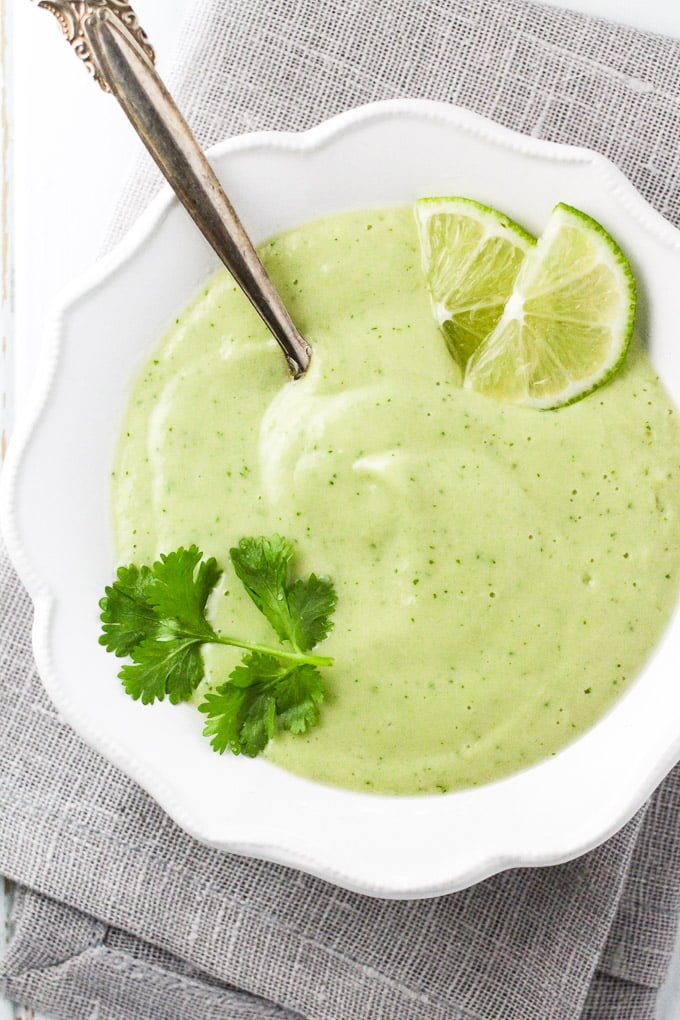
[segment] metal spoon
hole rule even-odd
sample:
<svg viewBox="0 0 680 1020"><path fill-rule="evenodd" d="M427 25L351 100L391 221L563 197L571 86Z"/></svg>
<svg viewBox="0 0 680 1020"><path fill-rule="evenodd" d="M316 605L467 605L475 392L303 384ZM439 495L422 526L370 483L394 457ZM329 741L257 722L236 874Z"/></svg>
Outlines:
<svg viewBox="0 0 680 1020"><path fill-rule="evenodd" d="M39 0L38 5L55 14L72 47L103 90L114 95L172 188L197 225L271 331L282 349L293 377L298 378L307 370L311 355L311 347L297 330L247 234L198 143L154 67L154 52L129 3L124 0Z"/></svg>

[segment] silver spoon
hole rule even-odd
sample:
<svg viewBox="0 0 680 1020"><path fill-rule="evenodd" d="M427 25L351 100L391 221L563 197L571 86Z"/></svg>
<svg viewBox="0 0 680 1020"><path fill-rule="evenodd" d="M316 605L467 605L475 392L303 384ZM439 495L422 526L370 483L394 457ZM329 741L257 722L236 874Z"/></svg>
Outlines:
<svg viewBox="0 0 680 1020"><path fill-rule="evenodd" d="M55 14L72 47L103 90L114 95L172 188L214 250L251 302L282 348L293 377L298 378L305 372L310 362L311 348L296 328L243 226L194 136L155 69L154 52L129 3L124 0L39 0L38 5Z"/></svg>

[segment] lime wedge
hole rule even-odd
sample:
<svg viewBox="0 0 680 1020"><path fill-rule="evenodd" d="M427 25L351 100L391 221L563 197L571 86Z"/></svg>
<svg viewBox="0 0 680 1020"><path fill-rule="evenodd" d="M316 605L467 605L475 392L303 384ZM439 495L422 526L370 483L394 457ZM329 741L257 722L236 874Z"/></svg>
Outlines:
<svg viewBox="0 0 680 1020"><path fill-rule="evenodd" d="M415 212L420 234L424 270L436 318L442 328L451 352L463 369L474 352L493 330L500 319L526 252L535 244L535 239L501 212L469 199L456 197L423 198L415 203Z"/></svg>
<svg viewBox="0 0 680 1020"><path fill-rule="evenodd" d="M538 244L527 253L500 321L467 363L464 385L499 401L542 409L554 408L574 402L605 383L615 373L624 360L632 335L636 302L635 283L628 260L611 236L595 220L566 204L557 205Z"/></svg>

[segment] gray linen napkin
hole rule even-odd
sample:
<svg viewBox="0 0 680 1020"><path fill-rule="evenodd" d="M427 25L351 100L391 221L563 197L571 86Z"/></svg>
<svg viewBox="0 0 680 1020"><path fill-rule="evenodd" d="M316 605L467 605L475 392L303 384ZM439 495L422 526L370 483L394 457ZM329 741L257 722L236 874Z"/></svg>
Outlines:
<svg viewBox="0 0 680 1020"><path fill-rule="evenodd" d="M70 1020L95 1016L101 1020L256 1020L264 1018L466 1020L650 1020L669 959L680 909L680 769L671 774L647 807L605 846L561 868L508 872L465 892L431 901L394 903L365 899L281 867L224 855L201 846L182 833L140 789L89 749L58 719L35 676L29 643L30 605L4 555L0 559L0 870L26 887L16 899L15 932L4 966L7 994ZM511 0L198 0L183 30L173 86L204 144L253 128L302 128L364 101L401 96L424 96L456 102L535 136L588 145L610 156L663 214L680 225L680 43L587 18ZM147 202L158 181L146 162L132 178L112 231L118 235Z"/></svg>

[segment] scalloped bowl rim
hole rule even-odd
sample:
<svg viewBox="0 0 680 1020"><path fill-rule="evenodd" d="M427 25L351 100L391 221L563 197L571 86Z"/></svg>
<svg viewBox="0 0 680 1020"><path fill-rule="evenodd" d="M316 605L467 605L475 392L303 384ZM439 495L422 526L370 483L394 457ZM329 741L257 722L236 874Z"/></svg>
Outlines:
<svg viewBox="0 0 680 1020"><path fill-rule="evenodd" d="M511 867L554 865L575 858L604 841L630 819L680 757L680 726L673 738L664 737L638 776L637 783L618 791L586 825L574 826L573 832L546 829L543 843L522 844L517 832L497 831L482 854L461 866L452 851L450 866L430 877L424 867L415 878L413 872L377 877L375 866L365 872L357 862L345 869L316 852L306 852L304 837L296 841L294 834L262 833L258 827L241 820L227 832L219 824L211 831L194 813L193 804L179 798L157 769L146 768L110 734L97 727L66 692L52 660L51 643L55 599L24 546L15 502L34 434L48 406L62 360L64 335L70 314L82 300L88 299L148 244L177 200L165 186L113 251L103 258L63 295L48 320L40 363L27 407L12 437L1 480L0 522L9 554L34 603L33 645L39 674L60 714L86 742L138 782L184 830L202 842L221 849L294 867L349 889L374 896L404 898L435 896L459 890ZM433 121L506 150L566 164L586 164L603 179L611 196L642 230L670 251L680 267L680 233L658 214L609 160L585 148L550 143L511 131L468 111L443 103L424 100L394 100L358 107L302 132L262 131L229 139L208 150L214 162L241 152L260 150L303 153L317 150L361 126L401 118ZM531 768L481 788L432 797L390 798L323 787L329 798L337 797L356 806L358 818L370 816L373 806L398 801L405 823L436 802L461 802L478 797L481 791L509 789L518 776L545 770L553 763L544 760ZM629 698L633 683L617 702L614 711ZM580 737L559 756L568 753L585 738ZM290 782L318 786L293 776Z"/></svg>

